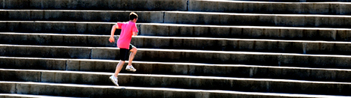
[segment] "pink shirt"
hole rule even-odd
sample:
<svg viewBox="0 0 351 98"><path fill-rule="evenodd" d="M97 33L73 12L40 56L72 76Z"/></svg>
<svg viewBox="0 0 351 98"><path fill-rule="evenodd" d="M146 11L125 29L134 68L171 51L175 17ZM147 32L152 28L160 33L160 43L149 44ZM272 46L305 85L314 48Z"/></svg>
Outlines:
<svg viewBox="0 0 351 98"><path fill-rule="evenodd" d="M130 42L133 34L133 32L138 32L138 30L135 23L131 21L122 23L118 22L117 25L121 30L120 36L117 42L117 47L121 48L122 49L129 49Z"/></svg>

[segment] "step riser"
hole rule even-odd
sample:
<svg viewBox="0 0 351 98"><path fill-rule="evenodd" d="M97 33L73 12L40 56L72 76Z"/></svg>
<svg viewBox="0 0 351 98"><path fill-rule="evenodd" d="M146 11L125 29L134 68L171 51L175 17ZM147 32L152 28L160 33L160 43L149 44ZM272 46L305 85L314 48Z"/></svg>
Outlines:
<svg viewBox="0 0 351 98"><path fill-rule="evenodd" d="M350 61L351 57L347 56L337 56L303 55L272 53L263 54L259 53L233 52L217 52L195 51L175 51L155 50L139 49L137 54L134 60L151 61L179 62L191 62L214 63L239 64L252 64L263 65L286 66L297 66L320 67L329 67L346 68L350 68ZM74 48L68 47L40 47L18 46L0 46L0 55L5 56L35 57L65 58L71 58L94 59L119 59L119 49L115 48L86 48L78 47Z"/></svg>
<svg viewBox="0 0 351 98"><path fill-rule="evenodd" d="M175 77L153 76L154 77L146 76L124 75L119 75L119 85L132 86L159 87L185 88L192 89L215 89L244 91L265 92L270 92L297 93L323 94L350 95L348 91L351 90L351 84L324 83L315 83L299 82L295 82L264 80L235 79L223 79L197 78ZM26 72L6 71L2 71L2 78L6 81L11 81L15 80L20 81L46 82L53 83L70 83L102 85L113 85L108 78L111 75L93 74L67 73L53 72ZM22 76L25 74L29 75L25 77ZM36 78L41 80L31 80ZM338 89L343 88L343 91ZM15 76L20 76L18 78Z"/></svg>
<svg viewBox="0 0 351 98"><path fill-rule="evenodd" d="M76 98L74 97L68 97L54 96L39 95L35 95L21 94L12 94L4 93L0 93L0 98Z"/></svg>
<svg viewBox="0 0 351 98"><path fill-rule="evenodd" d="M253 51L276 52L298 53L311 54L317 53L322 54L351 54L350 47L351 49L351 43L338 43L316 42L287 41L270 41L254 40L250 40L230 39L232 40L224 39L193 39L185 38L187 39L175 38L161 38L153 37L155 38L141 37L133 37L131 44L139 48L155 48L178 49L186 49L209 50L214 50L237 51ZM75 46L88 46L111 47L116 47L116 43L112 43L108 42L109 35L103 36L88 36L66 35L43 35L21 34L0 34L0 43L5 44L20 44L43 45L57 45L64 46L62 45ZM118 40L118 36L114 39Z"/></svg>
<svg viewBox="0 0 351 98"><path fill-rule="evenodd" d="M345 29L322 29L312 29L280 28L268 28L236 27L221 27L217 26L213 27L207 26L172 26L164 25L142 24L138 24L139 34L143 35L158 36L185 36L208 37L214 37L237 38L262 38L285 39L296 39L319 40L330 40L347 41L351 40L351 30ZM6 21L4 22L0 22L0 28L2 32L36 32L40 33L57 32L61 33L84 34L99 34L110 35L111 29L114 23L95 23L73 22L32 22L34 21L22 22ZM120 29L117 29L115 35L117 35L120 33Z"/></svg>
<svg viewBox="0 0 351 98"><path fill-rule="evenodd" d="M178 10L185 11L189 9L191 11L219 11L223 12L227 11L232 12L246 12L283 13L288 13L286 12L295 13L304 13L327 14L347 14L351 12L345 9L349 9L347 4L308 4L298 3L303 6L297 6L297 4L275 3L253 3L237 2L233 3L223 2L214 2L189 0L189 4L187 4L187 0L125 0L114 1L108 0L101 0L98 2L93 0L77 1L70 2L69 0L52 1L38 0L30 0L26 1L20 0L3 0L5 1L0 1L1 9L76 9L107 10L160 10ZM317 0L283 0L286 1L313 2ZM349 2L349 0L336 0L342 2ZM264 0L254 0L257 1L266 1ZM277 7L281 9L273 9ZM318 10L320 9L326 9L324 10ZM345 10L337 10L339 9L343 9Z"/></svg>
<svg viewBox="0 0 351 98"><path fill-rule="evenodd" d="M59 33L69 33L88 34L104 34L109 35L112 27L115 23L91 23L87 22L83 23L67 22L36 22L32 21L24 22L10 22L2 21L4 22L0 22L0 25L1 31L5 31L24 32L41 32L46 33L50 32L54 33L58 32ZM117 31L116 29L116 35L119 34L120 30L119 28Z"/></svg>
<svg viewBox="0 0 351 98"><path fill-rule="evenodd" d="M2 10L4 11L0 11L0 18L3 20L41 20L62 21L105 21L109 22L124 21L129 21L129 17L130 11L86 11L74 10L76 11L64 10L59 11L51 10ZM145 22L162 23L163 21L163 12L159 11L136 11L139 17L138 18L138 22Z"/></svg>
<svg viewBox="0 0 351 98"><path fill-rule="evenodd" d="M351 5L347 3L316 3L286 3L280 2L282 3L273 2L269 3L263 2L256 2L234 1L206 1L194 0L190 0L189 3L189 10L192 11L197 11L218 12L234 12L255 13L285 13L306 14L337 14L342 15L347 14L351 14ZM306 0L309 1L322 1L320 0ZM289 0L292 1L301 1L299 0ZM265 1L263 0L255 0L258 1ZM282 0L285 1L290 1L288 0Z"/></svg>
<svg viewBox="0 0 351 98"><path fill-rule="evenodd" d="M0 43L5 44L19 44L38 45L49 45L68 46L88 46L107 47L116 47L116 43L110 43L108 40L110 36L109 35L101 36L97 36L73 35L63 35L65 34L57 35L48 35L24 34L8 34L0 33ZM117 39L120 37L116 36L115 38L117 42ZM141 47L145 45L134 45L136 46L140 46ZM135 39L139 39L137 38L132 38Z"/></svg>
<svg viewBox="0 0 351 98"><path fill-rule="evenodd" d="M124 87L115 87L115 88L110 86L98 87L71 86L59 85L40 84L24 83L0 83L0 91L17 93L22 94L32 94L51 95L68 96L85 97L89 96L90 97L107 97L116 96L120 97L141 98L139 97L148 98L163 98L161 97L168 98L234 98L238 97L239 98L244 97L257 98L255 97L264 98L290 98L293 96L285 95L277 95L250 93L230 92L229 93L217 91L210 91L196 90L184 91L184 89L177 90L177 89L173 90L155 89L144 89ZM305 96L298 95L299 98L309 98L313 96L303 95ZM327 95L322 97L328 97Z"/></svg>
<svg viewBox="0 0 351 98"><path fill-rule="evenodd" d="M187 10L187 1L189 0L98 0L100 1L92 0L77 0L73 1L69 0L60 0L56 1L54 0L50 1L44 0L24 0L26 1L20 0L2 0L0 3L3 6L0 6L1 9L81 9L88 10L86 9L103 10Z"/></svg>
<svg viewBox="0 0 351 98"><path fill-rule="evenodd" d="M294 39L317 40L332 40L349 41L351 37L350 30L346 29L335 29L305 28L291 28L269 27L260 27L238 26L206 26L200 25L202 26L190 25L191 26L185 25L172 25L174 26L166 25L156 25L142 24L140 27L141 34L145 35L156 36L184 36L207 37L213 37L236 38L256 38L279 39Z"/></svg>
<svg viewBox="0 0 351 98"><path fill-rule="evenodd" d="M345 71L339 70L340 71L330 70L306 69L282 68L261 67L249 66L227 66L205 65L183 64L169 64L149 63L145 63L133 62L133 66L137 69L137 73L154 74L167 74L188 75L215 76L240 77L263 78L269 78L292 79L310 80L329 81L351 81L349 74L351 75L349 71ZM42 69L59 70L82 71L89 71L110 72L114 72L118 61L109 61L79 60L61 60L53 59L55 60L35 59L20 59L2 58L0 64L2 68L7 68L30 69ZM122 70L121 69L122 74L128 71ZM124 66L122 69L126 68Z"/></svg>
<svg viewBox="0 0 351 98"><path fill-rule="evenodd" d="M139 12L141 17L139 22L177 23L184 24L205 24L228 25L246 25L285 26L296 26L303 27L301 26L316 27L350 27L351 25L350 21L351 17L345 16L305 16L301 15L297 16L281 15L266 15L254 14L250 15L242 14L217 14L201 13L179 12ZM1 11L0 14L1 18L5 20L51 20L58 21L62 20L67 21L107 21L111 22L120 21L129 21L128 16L129 12L119 12L79 11L32 11Z"/></svg>
<svg viewBox="0 0 351 98"><path fill-rule="evenodd" d="M54 96L39 95L35 95L21 94L12 94L4 93L0 93L0 98L75 98L73 97L68 97Z"/></svg>
<svg viewBox="0 0 351 98"><path fill-rule="evenodd" d="M250 15L240 14L222 14L218 13L210 14L205 13L175 12L165 12L165 16L164 21L166 23L190 24L206 24L227 25L254 25L275 26L296 26L300 27L304 26L311 27L349 27L351 26L351 17L345 16L340 17L334 16L304 16L300 15L298 16L280 15L267 15L269 14L264 15L254 14Z"/></svg>

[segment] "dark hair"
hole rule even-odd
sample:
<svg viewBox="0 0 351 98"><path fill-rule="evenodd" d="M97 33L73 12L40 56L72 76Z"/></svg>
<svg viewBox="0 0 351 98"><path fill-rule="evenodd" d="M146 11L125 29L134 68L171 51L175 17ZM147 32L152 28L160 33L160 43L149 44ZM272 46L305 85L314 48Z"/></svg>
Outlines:
<svg viewBox="0 0 351 98"><path fill-rule="evenodd" d="M135 12L131 12L129 16L129 20L137 19L138 17L138 16Z"/></svg>

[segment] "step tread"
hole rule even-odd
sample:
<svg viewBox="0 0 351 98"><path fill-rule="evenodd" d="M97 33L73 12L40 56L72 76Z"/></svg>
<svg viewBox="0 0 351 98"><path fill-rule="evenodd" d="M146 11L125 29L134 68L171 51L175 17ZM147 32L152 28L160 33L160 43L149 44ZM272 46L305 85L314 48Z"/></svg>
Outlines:
<svg viewBox="0 0 351 98"><path fill-rule="evenodd" d="M316 56L325 57L347 57L347 58L351 57L351 55L346 55L328 54L307 54L293 53L289 53L271 52L259 52L241 51L222 51L204 50L196 50L178 49L163 49L145 48L138 48L138 50L145 51L157 51L174 52L184 52L201 53L211 53L228 54L245 54L262 55L282 55L299 56L305 56L312 57ZM57 46L39 45L25 45L7 44L0 44L0 46L11 47L27 47L32 48L36 47L36 48L40 47L47 48L73 48L90 49L106 49L111 50L109 49L115 50L119 50L119 48L115 47L93 47L75 46Z"/></svg>
<svg viewBox="0 0 351 98"><path fill-rule="evenodd" d="M219 64L201 63L195 63L177 62L162 62L144 61L133 61L133 63L138 64L154 64L173 65L182 65L201 66L210 66L229 67L245 67L260 68L264 68L283 69L295 69L308 70L312 70L331 71L351 71L351 69L347 69L331 68L320 68L302 67L284 66L278 66L260 65L256 65L238 64ZM114 62L118 63L120 61L113 60L87 59L76 59L58 58L47 58L29 57L14 57L4 56L0 56L0 59L16 59L31 60L29 59L36 60L57 60L72 61L91 62ZM126 63L129 61L125 61ZM19 69L15 69L13 70L17 70Z"/></svg>
<svg viewBox="0 0 351 98"><path fill-rule="evenodd" d="M346 96L328 95L324 95L306 94L297 94L279 93L271 93L253 92L249 92L235 91L217 90L210 90L192 89L187 89L169 88L165 88L147 87L139 87L121 86L118 87L114 86L110 86L92 85L76 84L52 83L47 83L29 82L24 82L6 81L0 81L0 84L19 84L36 85L40 85L44 86L46 85L64 87L68 87L87 88L91 88L110 89L114 89L133 90L142 90L155 91L159 91L182 92L192 92L211 93L217 93L238 94L252 95L261 96L271 96L290 97L324 97L343 98L349 98Z"/></svg>
<svg viewBox="0 0 351 98"><path fill-rule="evenodd" d="M246 25L222 25L204 24L183 24L165 23L142 23L138 22L135 24L140 25L151 25L170 26L179 26L198 27L221 27L226 28L230 27L235 28L249 28L268 29L288 29L309 30L351 30L350 28L343 28L319 27L300 27L282 26L264 26ZM110 24L112 25L117 23L115 22L105 22L87 21L45 21L41 20L37 21L27 20L0 20L0 23L73 23L80 24L78 23L89 24ZM126 22L124 21L116 21L119 22Z"/></svg>
<svg viewBox="0 0 351 98"><path fill-rule="evenodd" d="M130 76L145 77L159 77L168 78L193 79L197 79L222 80L227 80L246 81L258 81L277 82L295 83L299 83L318 84L334 84L347 85L351 85L351 82L338 82L324 81L320 81L302 80L284 79L271 79L265 78L267 79L261 78L245 78L229 77L211 76L199 76L181 75L174 75L156 74L145 74L127 73L120 73L119 76L132 77ZM19 69L8 69L0 68L0 71L6 71L25 72L32 72L51 73L66 73L79 74L98 75L102 75L109 76L113 74L112 72L108 73L109 72L94 72L76 71L71 71L53 70L45 70Z"/></svg>
<svg viewBox="0 0 351 98"><path fill-rule="evenodd" d="M319 14L276 14L258 13L249 13L225 12L212 12L194 11L133 11L137 13L146 12L154 12L171 13L178 13L195 14L210 14L227 15L251 15L268 16L298 16L315 17L351 17L351 15L337 15ZM58 9L56 10L52 9L48 10L42 9L24 9L26 10L20 9L0 9L0 13L1 11L6 12L16 12L22 11L20 12L35 11L43 11L60 12L109 12L113 13L120 12L130 12L132 11L120 10L74 10L76 9L70 10L64 10Z"/></svg>
<svg viewBox="0 0 351 98"><path fill-rule="evenodd" d="M139 35L137 36L133 36L133 38L141 38L160 39L185 39L204 40L220 40L243 41L261 41L280 42L295 42L314 43L326 43L345 44L351 44L351 42L345 41L330 41L312 40L292 40L286 39L288 40L280 39L263 39L245 38L223 38L205 37L191 37L185 36L187 37L181 36L151 36L143 35ZM66 36L85 37L110 37L110 35L106 35L88 34L64 34L64 35L60 33L40 33L22 32L0 32L0 35L30 35L49 36ZM116 35L114 36L118 36L120 35Z"/></svg>

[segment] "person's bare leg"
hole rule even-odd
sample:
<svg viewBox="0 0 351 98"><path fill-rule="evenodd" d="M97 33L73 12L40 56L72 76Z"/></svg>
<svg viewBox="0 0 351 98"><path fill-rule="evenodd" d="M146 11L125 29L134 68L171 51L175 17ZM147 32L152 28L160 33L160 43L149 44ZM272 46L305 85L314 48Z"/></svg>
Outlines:
<svg viewBox="0 0 351 98"><path fill-rule="evenodd" d="M122 60L117 64L114 76L117 77L123 66L125 62L126 61L122 61Z"/></svg>
<svg viewBox="0 0 351 98"><path fill-rule="evenodd" d="M137 52L137 48L133 47L130 51L131 52L129 57L128 66L132 65L132 60L133 62L134 56L135 56Z"/></svg>

